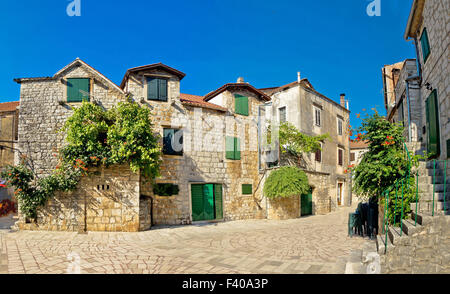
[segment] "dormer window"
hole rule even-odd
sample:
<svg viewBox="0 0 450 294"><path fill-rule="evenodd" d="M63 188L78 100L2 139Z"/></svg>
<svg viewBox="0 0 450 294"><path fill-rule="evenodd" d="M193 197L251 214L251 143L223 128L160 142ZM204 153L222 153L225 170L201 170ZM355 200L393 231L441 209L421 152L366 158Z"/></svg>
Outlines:
<svg viewBox="0 0 450 294"><path fill-rule="evenodd" d="M150 100L159 101L163 101L167 102L168 98L168 80L164 78L151 77L147 77L147 99Z"/></svg>
<svg viewBox="0 0 450 294"><path fill-rule="evenodd" d="M88 78L68 78L67 81L67 102L75 102L90 101L90 79Z"/></svg>

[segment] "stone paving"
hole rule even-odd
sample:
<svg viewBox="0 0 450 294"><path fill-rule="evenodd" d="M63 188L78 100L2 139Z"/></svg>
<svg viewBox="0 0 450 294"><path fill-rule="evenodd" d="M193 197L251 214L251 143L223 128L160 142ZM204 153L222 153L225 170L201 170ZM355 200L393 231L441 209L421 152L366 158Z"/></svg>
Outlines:
<svg viewBox="0 0 450 294"><path fill-rule="evenodd" d="M149 231L134 233L91 232L84 234L65 232L20 231L12 232L0 229L0 273L65 273L69 272L95 273L231 273L339 273L344 271L345 265L336 266L353 249L361 248L366 240L359 237L347 238L347 223L348 213L356 208L345 207L326 215L311 216L284 221L264 220L251 220L173 227L155 227Z"/></svg>

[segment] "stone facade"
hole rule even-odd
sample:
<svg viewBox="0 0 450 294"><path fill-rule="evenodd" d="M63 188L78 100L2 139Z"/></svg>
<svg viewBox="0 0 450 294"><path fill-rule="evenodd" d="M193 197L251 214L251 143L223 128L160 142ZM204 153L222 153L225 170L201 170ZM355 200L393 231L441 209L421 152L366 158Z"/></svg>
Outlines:
<svg viewBox="0 0 450 294"><path fill-rule="evenodd" d="M107 168L90 168L88 176L82 177L77 190L70 192L57 192L54 198L50 199L45 207L38 209L37 223L28 223L22 216L16 225L21 229L61 231L125 231L132 232L139 231L140 227L147 228L148 220L140 216L140 210L148 211L148 204L140 202L139 194L140 186L139 175L132 173L127 165L113 166Z"/></svg>
<svg viewBox="0 0 450 294"><path fill-rule="evenodd" d="M328 174L328 179L326 183L327 192L326 197L327 197L326 204L329 208L328 212L337 208L340 201L340 205L350 205L351 201L351 189L348 175L344 172L347 168L349 164L349 133L348 128L350 111L346 108L344 95L342 95L340 104L335 102L316 91L307 79L301 79L300 82L294 82L281 87L261 89L272 97L272 105L270 111L266 111L266 116L268 120L280 122L281 116L280 112L283 110L285 114L284 117L286 121L292 124L303 133L310 135L320 135L328 133L331 137L322 144L321 160L317 161L314 154L305 155L302 167L308 171ZM320 127L315 123L316 117L315 110L320 111ZM342 150L342 164L339 164L338 155L339 149ZM342 133L339 132L339 122L340 120ZM324 205L319 212L324 213Z"/></svg>
<svg viewBox="0 0 450 294"><path fill-rule="evenodd" d="M260 110L272 98L263 92L242 81L225 85L203 97L180 93L180 82L184 74L161 63L129 69L119 87L81 60L77 59L52 77L15 79L21 86L18 147L31 163L38 178L51 173L58 163L57 153L64 144L64 134L59 131L78 103L67 103L67 78L90 78L90 100L108 110L128 97L143 107L149 108L154 128L164 146L164 129L174 129L182 132L182 143L178 137L171 142L171 146L181 145L182 154L174 155L163 154L160 175L157 179L147 179L143 176L131 172L127 166L93 169L88 177L83 178L76 191L69 193L59 193L44 207L39 209L37 223L29 223L21 214L17 226L23 229L85 231L135 231L148 229L155 224L173 225L193 223L193 207L192 186L200 184L214 184L219 190L214 192L222 195L220 203L215 202L213 206L222 207L221 215L214 220L262 219L275 215L279 218L300 217L300 201L289 202L286 209L278 209L285 204L270 203L263 195L262 190L266 173L260 168L263 164L258 144L262 129L258 127ZM330 178L330 174L319 169L307 171L313 191L313 214L325 214L333 208L336 181L339 177L345 182L343 170L348 163L348 134L340 137L332 136L345 149L343 166ZM348 121L348 110L310 90L301 88L308 101L323 105L323 111L332 115L324 115L324 124L336 134L336 118L341 115L344 121ZM156 78L165 80L167 97L161 100L152 100L148 95L149 81ZM225 142L231 137L239 141L240 159L228 159ZM171 184L176 186L178 192L170 196L154 195L154 184ZM248 114L237 114L235 97L240 95L248 99ZM244 192L244 185L251 185L251 193ZM336 163L337 155L329 158ZM330 151L326 145L323 154ZM311 133L322 133L307 129ZM312 114L304 114L307 119ZM21 159L16 155L16 163ZM277 206L276 213L272 208ZM323 169L328 169L325 163Z"/></svg>
<svg viewBox="0 0 450 294"><path fill-rule="evenodd" d="M419 62L419 71L421 79L420 90L421 109L425 109L425 101L429 97L433 90L437 91L438 108L439 118L440 154L439 159L445 159L450 157L447 148L450 137L450 85L449 60L448 55L450 35L448 23L449 23L449 13L450 5L449 1L443 0L415 0L412 7L405 34L405 39L411 38L414 39L416 48L418 54L417 59ZM420 39L423 35L425 28L429 39L430 55L424 59L424 54ZM426 119L425 111L422 111L422 125L425 125ZM422 130L423 142L427 144L426 135Z"/></svg>

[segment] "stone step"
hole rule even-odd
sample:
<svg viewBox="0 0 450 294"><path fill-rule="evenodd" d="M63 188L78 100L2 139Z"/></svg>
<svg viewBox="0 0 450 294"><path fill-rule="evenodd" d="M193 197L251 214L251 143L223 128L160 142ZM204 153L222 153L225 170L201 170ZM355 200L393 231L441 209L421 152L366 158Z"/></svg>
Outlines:
<svg viewBox="0 0 450 294"><path fill-rule="evenodd" d="M419 185L422 184L431 184L436 183L443 184L445 179L448 183L450 181L447 179L442 175L436 175L435 177L432 175L428 175L430 176L419 176Z"/></svg>
<svg viewBox="0 0 450 294"><path fill-rule="evenodd" d="M444 174L443 170L437 169L436 168L435 174L433 170L434 169L419 169L419 177L424 176L431 176L435 175L438 176L443 176Z"/></svg>
<svg viewBox="0 0 450 294"><path fill-rule="evenodd" d="M388 231L388 236L391 242L394 246L397 244L401 244L408 239L408 235L404 234L400 227L397 227L389 226Z"/></svg>
<svg viewBox="0 0 450 294"><path fill-rule="evenodd" d="M432 223L432 218L434 217L430 214L426 212L418 212L417 215L417 223L423 226L428 224ZM415 221L416 215L415 211L412 211L411 215L411 219Z"/></svg>
<svg viewBox="0 0 450 294"><path fill-rule="evenodd" d="M442 214L446 210L450 210L450 203L449 201L445 202L441 201L437 201L435 198L434 204L434 208L435 214ZM432 212L433 210L433 201L431 200L422 200L422 198L419 202L417 210L420 212ZM412 211L416 211L416 203L410 203L410 207Z"/></svg>
<svg viewBox="0 0 450 294"><path fill-rule="evenodd" d="M443 192L444 190L444 184L438 183L440 184L436 183L435 185L431 184L423 184L419 183L418 187L419 189L419 193L429 193L433 192L433 185L434 187L434 192ZM446 192L450 192L450 185L445 185L445 188Z"/></svg>
<svg viewBox="0 0 450 294"><path fill-rule="evenodd" d="M385 254L385 234L381 234L383 235L377 235L376 243L377 247L377 250L378 254L383 255ZM390 240L390 239L388 236L387 243L387 251L391 250L395 247Z"/></svg>
<svg viewBox="0 0 450 294"><path fill-rule="evenodd" d="M409 236L413 235L413 234L418 232L422 230L423 228L423 226L419 224L420 223L415 224L415 220L409 219L403 219L402 222L402 229L404 233L405 234Z"/></svg>
<svg viewBox="0 0 450 294"><path fill-rule="evenodd" d="M422 168L425 166L425 168L433 170L431 169L433 169L435 165L433 160L429 160L431 161L427 161L426 164L423 161L419 162L419 167ZM441 160L439 161L436 160L436 169L444 169L444 165L445 165L444 161ZM447 160L447 165L448 167L449 163Z"/></svg>
<svg viewBox="0 0 450 294"><path fill-rule="evenodd" d="M431 192L429 193L419 193L419 201L432 201L433 199L433 193ZM444 192L438 192L434 193L434 200L437 201L444 201ZM446 192L445 195L445 199L448 201L446 202L450 202L450 192Z"/></svg>

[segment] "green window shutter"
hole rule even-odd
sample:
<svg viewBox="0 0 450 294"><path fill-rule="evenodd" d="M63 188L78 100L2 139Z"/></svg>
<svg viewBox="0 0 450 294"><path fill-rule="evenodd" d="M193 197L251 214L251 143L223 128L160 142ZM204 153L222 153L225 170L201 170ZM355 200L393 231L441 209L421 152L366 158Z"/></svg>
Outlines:
<svg viewBox="0 0 450 294"><path fill-rule="evenodd" d="M220 184L214 184L214 189L215 213L215 219L222 219L223 217L223 209L222 185Z"/></svg>
<svg viewBox="0 0 450 294"><path fill-rule="evenodd" d="M158 79L154 78L147 78L147 99L150 100L158 100L158 92L159 84Z"/></svg>
<svg viewBox="0 0 450 294"><path fill-rule="evenodd" d="M81 102L85 100L89 101L90 89L90 79L86 78L68 78L67 81L67 102Z"/></svg>
<svg viewBox="0 0 450 294"><path fill-rule="evenodd" d="M426 28L424 28L422 35L420 39L422 50L424 64L426 61L430 53L430 48L428 36Z"/></svg>
<svg viewBox="0 0 450 294"><path fill-rule="evenodd" d="M228 137L227 135L226 140L226 159L234 159L234 138L232 137Z"/></svg>
<svg viewBox="0 0 450 294"><path fill-rule="evenodd" d="M167 101L167 80L165 79L160 79L158 80L159 84L158 88L159 90L159 100L163 101Z"/></svg>
<svg viewBox="0 0 450 294"><path fill-rule="evenodd" d="M240 143L240 139L238 138L234 138L234 143L235 141L234 146L235 147L234 154L234 159L236 160L240 160L241 158L241 152L240 147L241 149Z"/></svg>
<svg viewBox="0 0 450 294"><path fill-rule="evenodd" d="M207 184L203 185L203 194L204 208L204 212L205 220L210 220L214 219L215 212L214 209L214 188L213 184Z"/></svg>
<svg viewBox="0 0 450 294"><path fill-rule="evenodd" d="M249 114L249 108L248 97L237 94L235 94L235 113L248 116Z"/></svg>
<svg viewBox="0 0 450 294"><path fill-rule="evenodd" d="M252 184L242 184L242 194L247 195L251 195L253 193L252 188Z"/></svg>
<svg viewBox="0 0 450 294"><path fill-rule="evenodd" d="M203 220L204 219L203 210L204 212L203 193L203 185L201 184L192 184L191 187L191 193L192 209L192 213L193 221Z"/></svg>
<svg viewBox="0 0 450 294"><path fill-rule="evenodd" d="M439 124L439 120L438 115L439 117L437 97L437 92L438 91L434 90L430 95L426 101L426 120L428 136L427 145L427 149L428 153L433 153L436 157L440 155L440 147Z"/></svg>

